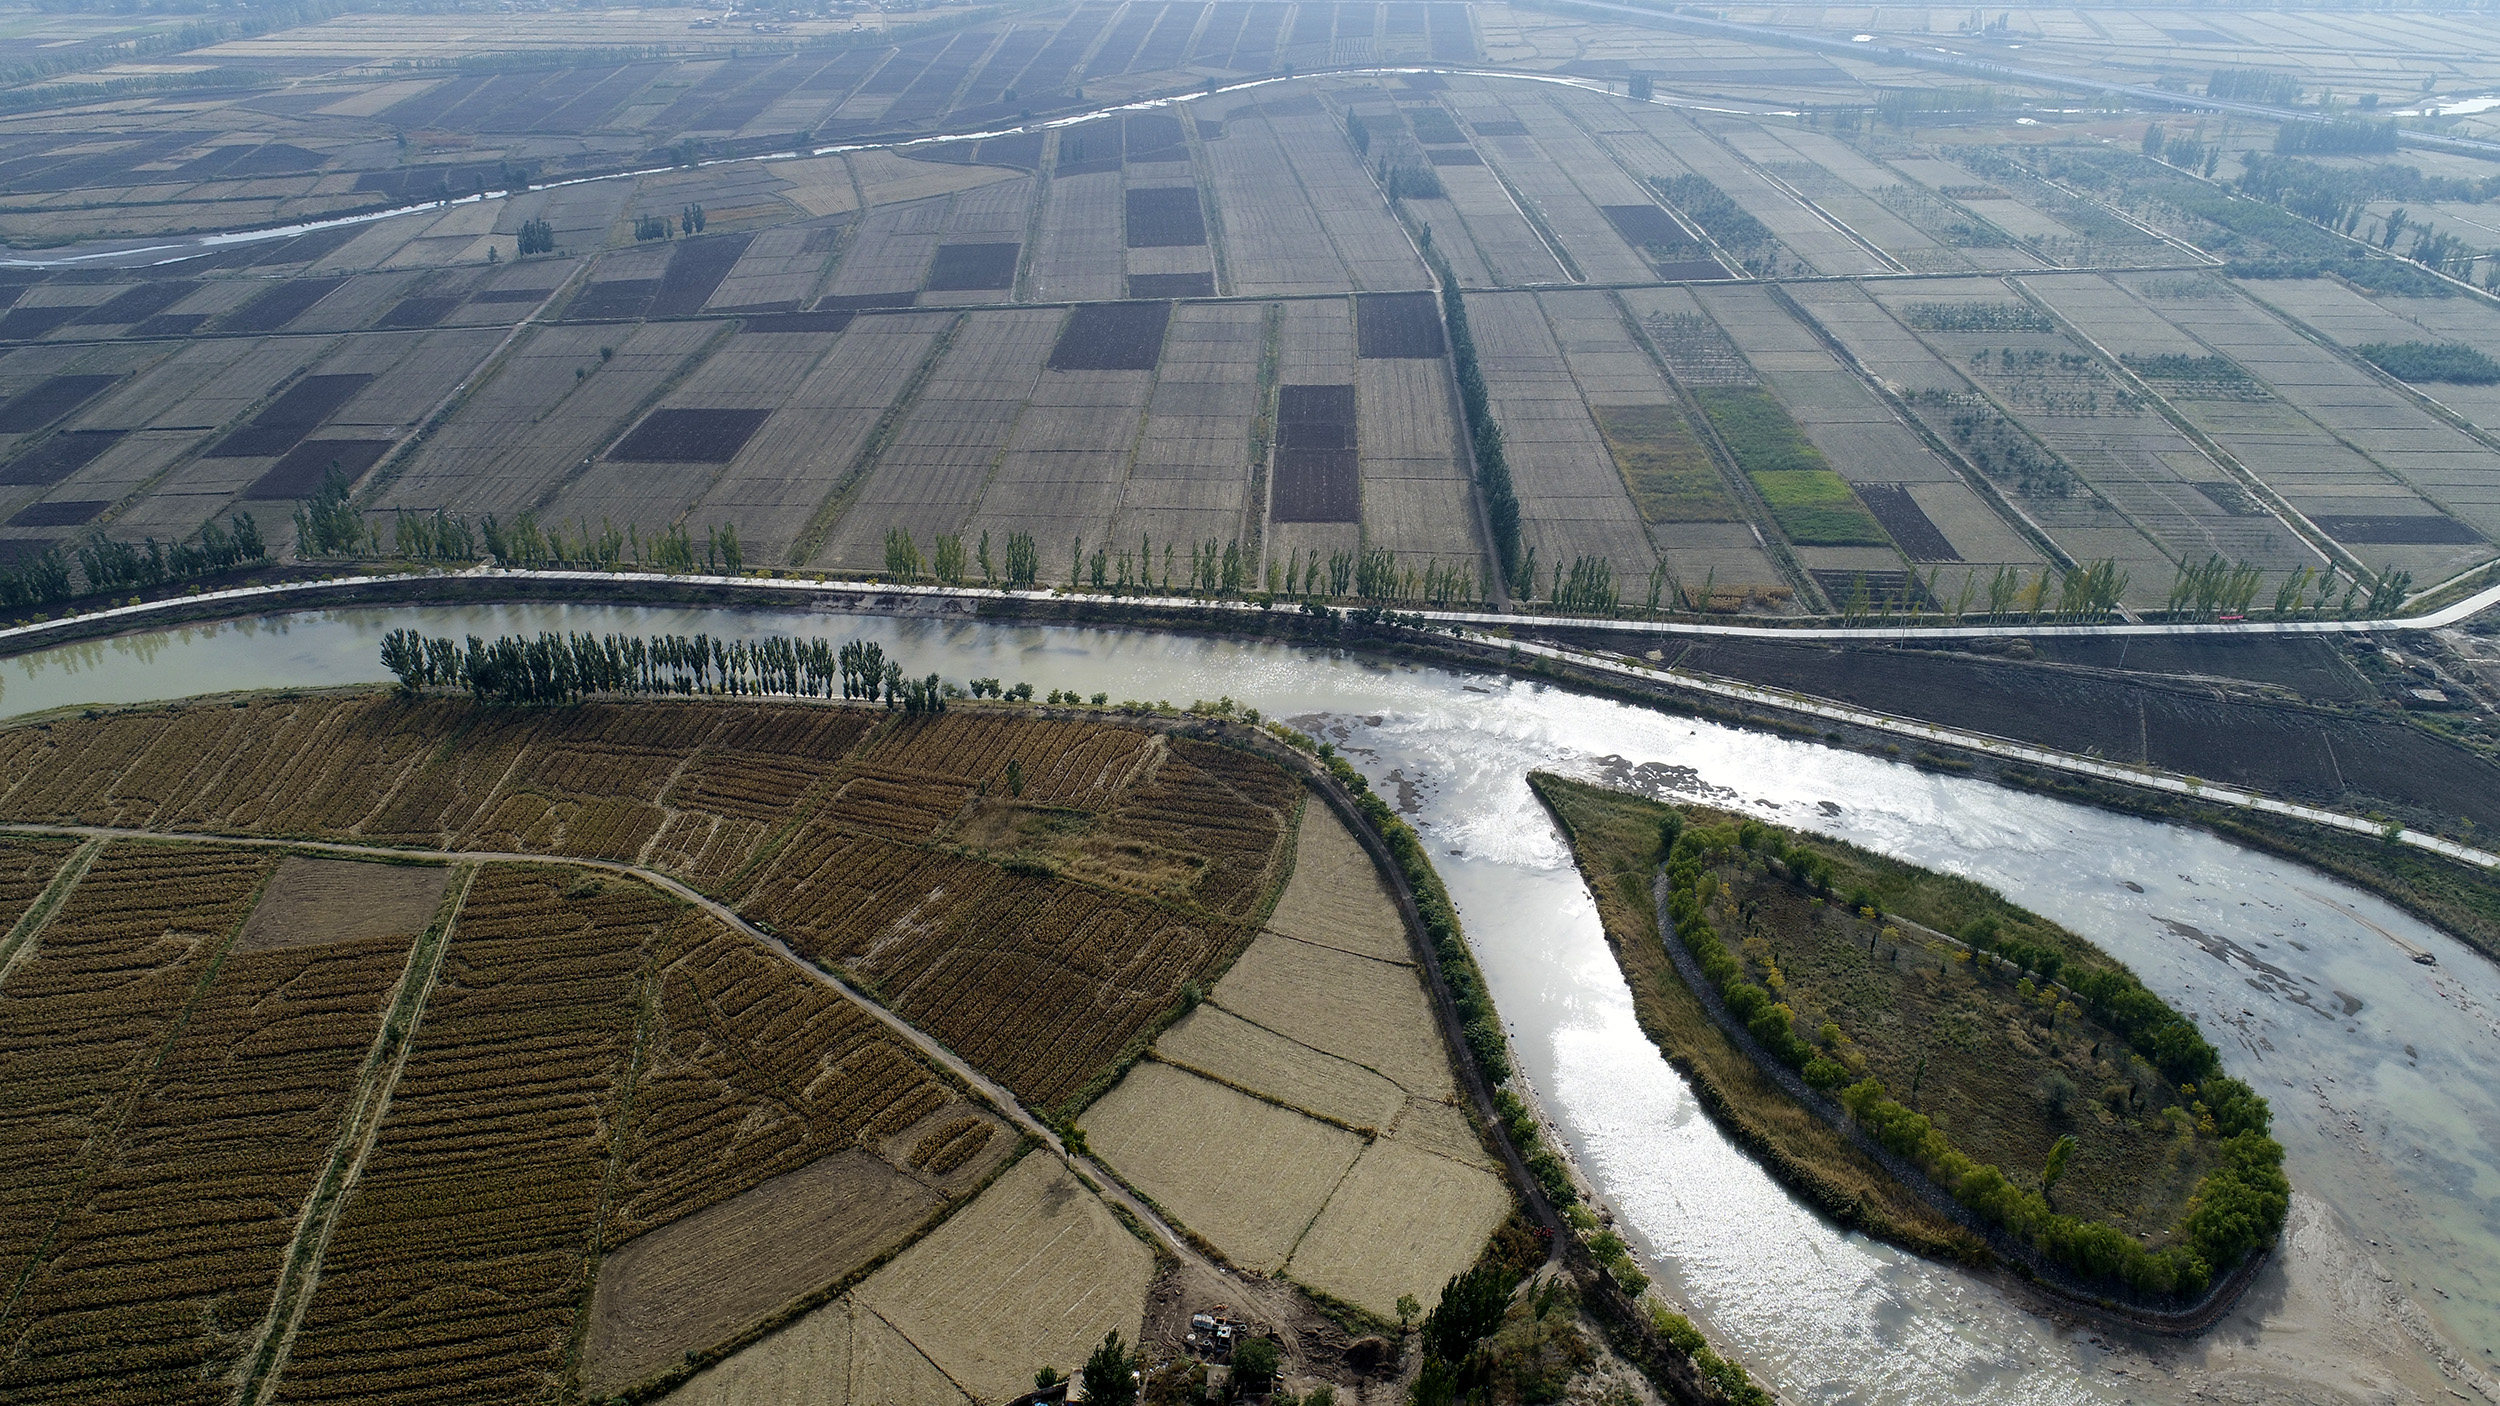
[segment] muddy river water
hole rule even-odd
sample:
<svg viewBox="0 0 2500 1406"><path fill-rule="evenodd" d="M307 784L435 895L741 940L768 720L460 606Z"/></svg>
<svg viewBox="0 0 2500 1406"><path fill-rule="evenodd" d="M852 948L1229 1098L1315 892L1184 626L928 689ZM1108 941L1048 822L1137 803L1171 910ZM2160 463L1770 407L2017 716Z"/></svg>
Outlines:
<svg viewBox="0 0 2500 1406"><path fill-rule="evenodd" d="M1788 1400L1853 1403L2500 1399L2500 979L2492 964L2381 900L2289 863L2202 835L1787 739L1755 735L1501 678L1369 661L1310 649L1117 631L830 614L516 606L310 612L63 647L0 664L0 715L229 689L379 680L378 638L401 624L452 636L552 629L870 638L912 669L1173 702L1224 695L1329 735L1421 829L1455 896L1515 1043L1521 1071L1662 1289ZM2221 1326L2185 1344L2076 1329L2024 1311L1999 1287L1837 1230L1800 1206L1718 1133L1633 1022L1632 1005L1565 846L1523 782L1536 767L1741 809L1984 881L2095 940L2200 1023L2233 1071L2271 1098L2298 1198L2284 1249Z"/></svg>

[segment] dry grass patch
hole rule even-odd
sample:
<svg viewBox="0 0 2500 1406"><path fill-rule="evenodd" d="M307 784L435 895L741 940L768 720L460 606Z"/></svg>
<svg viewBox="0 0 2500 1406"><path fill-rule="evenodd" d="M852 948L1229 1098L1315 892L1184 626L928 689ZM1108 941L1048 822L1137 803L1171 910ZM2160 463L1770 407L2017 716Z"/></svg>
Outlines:
<svg viewBox="0 0 2500 1406"><path fill-rule="evenodd" d="M1455 1089L1447 1057L1416 970L1266 933L1256 939L1212 993L1216 1004L1295 1041L1375 1070L1414 1095L1449 1098Z"/></svg>
<svg viewBox="0 0 2500 1406"><path fill-rule="evenodd" d="M1357 1135L1162 1063L1141 1063L1085 1116L1085 1132L1092 1150L1133 1185L1245 1268L1271 1273L1282 1266L1365 1143Z"/></svg>
<svg viewBox="0 0 2500 1406"><path fill-rule="evenodd" d="M966 1208L869 1278L854 1297L895 1327L957 1384L981 1400L1004 1400L1028 1391L1036 1365L1047 1363L1072 1371L1112 1328L1134 1342L1142 1327L1146 1295L1155 1272L1155 1258L1061 1162L1034 1154L1013 1167Z"/></svg>
<svg viewBox="0 0 2500 1406"><path fill-rule="evenodd" d="M1497 1168L1493 1156L1486 1151L1482 1137L1457 1104L1423 1099L1409 1099L1387 1134L1399 1142L1489 1170Z"/></svg>
<svg viewBox="0 0 2500 1406"><path fill-rule="evenodd" d="M1290 1105L1356 1127L1386 1129L1407 1100L1397 1085L1369 1069L1309 1048L1210 1005L1201 1005L1169 1030L1155 1045L1157 1055Z"/></svg>
<svg viewBox="0 0 2500 1406"><path fill-rule="evenodd" d="M788 1406L801 1402L840 1406L968 1406L971 1400L891 1325L847 1297L823 1307L695 1377L663 1399L671 1406Z"/></svg>
<svg viewBox="0 0 2500 1406"><path fill-rule="evenodd" d="M1393 1319L1397 1297L1412 1293L1429 1308L1448 1279L1472 1265L1513 1204L1507 1187L1494 1173L1444 1158L1392 1138L1380 1140L1367 1149L1297 1247L1285 1271L1292 1279Z"/></svg>
<svg viewBox="0 0 2500 1406"><path fill-rule="evenodd" d="M412 938L425 929L439 908L453 873L448 866L399 865L291 855L284 858L241 934L238 951L263 951L385 937Z"/></svg>
<svg viewBox="0 0 2500 1406"><path fill-rule="evenodd" d="M585 1391L613 1392L678 1361L684 1351L724 1340L791 1300L844 1277L910 1231L940 1203L940 1196L867 1152L854 1149L835 1154L628 1242L600 1264L583 1379Z"/></svg>
<svg viewBox="0 0 2500 1406"><path fill-rule="evenodd" d="M1332 810L1323 805L1305 805L1298 831L1293 873L1267 925L1274 932L1388 962L1411 962L1412 954L1402 916L1371 857Z"/></svg>

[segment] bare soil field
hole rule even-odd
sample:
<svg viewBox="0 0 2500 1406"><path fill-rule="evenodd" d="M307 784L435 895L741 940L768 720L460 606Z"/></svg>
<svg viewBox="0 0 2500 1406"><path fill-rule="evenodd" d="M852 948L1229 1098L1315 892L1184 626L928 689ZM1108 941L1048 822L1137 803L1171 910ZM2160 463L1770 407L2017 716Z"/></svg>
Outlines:
<svg viewBox="0 0 2500 1406"><path fill-rule="evenodd" d="M1403 919L1374 861L1332 809L1324 805L1305 805L1296 833L1293 874L1265 925L1270 931L1385 962L1412 963L1413 954Z"/></svg>
<svg viewBox="0 0 2500 1406"><path fill-rule="evenodd" d="M1228 1084L1251 1089L1289 1106L1353 1128L1387 1129L1407 1102L1405 1092L1389 1079L1361 1066L1302 1045L1212 1005L1202 1004L1159 1037L1154 1048L1158 1058Z"/></svg>
<svg viewBox="0 0 2500 1406"><path fill-rule="evenodd" d="M1087 305L1077 308L1062 331L1047 363L1053 371L1094 370L1153 371L1158 364L1172 308L1168 302Z"/></svg>
<svg viewBox="0 0 2500 1406"><path fill-rule="evenodd" d="M290 855L283 859L242 931L236 950L248 952L389 937L412 941L436 916L453 875L451 868L435 865L388 865Z"/></svg>
<svg viewBox="0 0 2500 1406"><path fill-rule="evenodd" d="M969 1394L983 1401L1005 1400L1030 1389L1036 1366L1049 1363L1070 1374L1109 1330L1118 1330L1125 1341L1137 1341L1155 1256L1054 1158L1031 1154L1020 1161L966 1208L867 1279L853 1297L900 1333Z"/></svg>
<svg viewBox="0 0 2500 1406"><path fill-rule="evenodd" d="M1270 933L1252 944L1210 995L1216 1005L1305 1045L1374 1070L1412 1093L1445 1098L1453 1088L1447 1057L1425 1001L1421 980L1412 967L1380 962Z"/></svg>
<svg viewBox="0 0 2500 1406"><path fill-rule="evenodd" d="M1428 1306L1437 1302L1440 1286L1478 1260L1488 1239L1512 1212L1513 1198L1500 1178L1483 1167L1455 1161L1397 1137L1385 1137L1366 1148L1299 1241L1284 1272L1289 1278L1385 1318L1395 1318L1397 1298L1409 1293Z"/></svg>
<svg viewBox="0 0 2500 1406"><path fill-rule="evenodd" d="M1215 1244L1233 1264L1266 1274L1278 1271L1365 1144L1361 1136L1158 1061L1138 1064L1114 1090L1085 1111L1083 1124L1089 1144L1132 1185L1174 1217Z"/></svg>
<svg viewBox="0 0 2500 1406"><path fill-rule="evenodd" d="M584 1390L597 1394L617 1390L680 1361L683 1352L726 1339L791 1300L844 1277L908 1233L939 1204L941 1199L866 1151L841 1151L625 1243L600 1261L582 1373Z"/></svg>

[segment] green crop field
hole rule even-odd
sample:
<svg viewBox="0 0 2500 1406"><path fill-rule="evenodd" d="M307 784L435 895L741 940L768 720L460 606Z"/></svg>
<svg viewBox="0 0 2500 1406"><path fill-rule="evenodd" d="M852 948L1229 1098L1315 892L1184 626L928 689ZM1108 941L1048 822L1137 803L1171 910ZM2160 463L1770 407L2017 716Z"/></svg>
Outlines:
<svg viewBox="0 0 2500 1406"><path fill-rule="evenodd" d="M1728 449L1762 495L1781 531L1799 545L1888 545L1882 529L1778 400L1759 389L1703 388L1695 394Z"/></svg>
<svg viewBox="0 0 2500 1406"><path fill-rule="evenodd" d="M1643 520L1651 523L1736 520L1740 515L1730 499L1724 478L1679 410L1663 405L1592 408L1602 435Z"/></svg>

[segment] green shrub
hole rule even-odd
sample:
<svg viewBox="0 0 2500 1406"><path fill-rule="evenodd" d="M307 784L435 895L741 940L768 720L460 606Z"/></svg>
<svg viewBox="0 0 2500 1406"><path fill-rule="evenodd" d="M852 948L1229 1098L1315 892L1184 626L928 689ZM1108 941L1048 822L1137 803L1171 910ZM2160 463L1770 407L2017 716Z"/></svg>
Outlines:
<svg viewBox="0 0 2500 1406"><path fill-rule="evenodd" d="M2435 382L2471 385L2500 384L2500 362L2479 350L2462 344L2410 341L2399 343L2368 343L2355 346L2354 352L2397 379L2412 383Z"/></svg>

